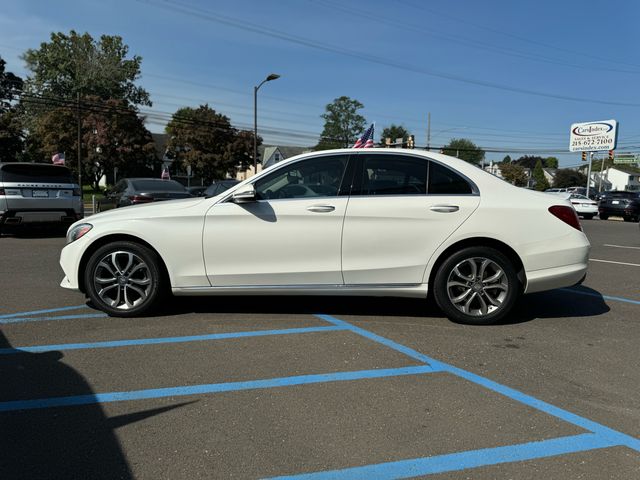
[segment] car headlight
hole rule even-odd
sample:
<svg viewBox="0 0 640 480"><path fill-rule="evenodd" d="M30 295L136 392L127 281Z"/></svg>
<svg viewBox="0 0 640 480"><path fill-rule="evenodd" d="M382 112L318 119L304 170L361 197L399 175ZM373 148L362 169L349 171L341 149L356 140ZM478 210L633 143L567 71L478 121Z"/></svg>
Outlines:
<svg viewBox="0 0 640 480"><path fill-rule="evenodd" d="M87 223L83 223L77 225L69 230L67 233L67 244L71 243L80 238L90 231L94 226L88 223Z"/></svg>

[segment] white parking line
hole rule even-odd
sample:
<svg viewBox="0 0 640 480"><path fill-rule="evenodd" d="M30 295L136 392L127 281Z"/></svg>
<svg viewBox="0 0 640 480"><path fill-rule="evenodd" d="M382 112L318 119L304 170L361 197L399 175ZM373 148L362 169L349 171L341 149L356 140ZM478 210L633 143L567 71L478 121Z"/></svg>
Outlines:
<svg viewBox="0 0 640 480"><path fill-rule="evenodd" d="M640 247L630 246L625 246L609 244L604 244L605 247L625 248L628 249L635 249L640 250Z"/></svg>
<svg viewBox="0 0 640 480"><path fill-rule="evenodd" d="M597 262L607 263L623 265L630 266L640 267L640 264L613 261L597 259L589 259L590 261Z"/></svg>

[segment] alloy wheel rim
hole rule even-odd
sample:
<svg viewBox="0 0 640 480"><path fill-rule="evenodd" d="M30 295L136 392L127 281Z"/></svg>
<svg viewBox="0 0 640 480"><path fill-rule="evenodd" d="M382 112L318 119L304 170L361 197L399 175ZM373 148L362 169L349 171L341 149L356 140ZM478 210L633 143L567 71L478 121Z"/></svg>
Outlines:
<svg viewBox="0 0 640 480"><path fill-rule="evenodd" d="M447 280L447 294L450 301L458 310L465 314L476 317L482 317L493 313L502 307L509 291L508 280L503 268L494 261L483 257L473 257L460 261L451 271Z"/></svg>
<svg viewBox="0 0 640 480"><path fill-rule="evenodd" d="M105 255L96 265L93 282L95 290L99 298L108 306L122 310L129 310L143 303L148 297L151 291L152 284L151 273L148 265L137 255L129 251L119 250Z"/></svg>

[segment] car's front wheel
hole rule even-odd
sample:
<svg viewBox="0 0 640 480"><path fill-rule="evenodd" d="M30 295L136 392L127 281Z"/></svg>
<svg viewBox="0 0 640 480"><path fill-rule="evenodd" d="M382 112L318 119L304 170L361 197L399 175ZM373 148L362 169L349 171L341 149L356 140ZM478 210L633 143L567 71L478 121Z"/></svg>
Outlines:
<svg viewBox="0 0 640 480"><path fill-rule="evenodd" d="M160 269L160 261L155 252L144 246L133 242L119 241L102 246L90 256L85 273L85 284L87 293L95 306L113 316L124 317L138 316L149 311L158 303L162 287L162 273Z"/></svg>
<svg viewBox="0 0 640 480"><path fill-rule="evenodd" d="M499 251L489 247L469 247L454 253L442 263L436 274L433 287L435 300L447 317L454 321L469 324L491 324L497 322L510 313L516 303L521 292L521 286L514 266L511 260Z"/></svg>

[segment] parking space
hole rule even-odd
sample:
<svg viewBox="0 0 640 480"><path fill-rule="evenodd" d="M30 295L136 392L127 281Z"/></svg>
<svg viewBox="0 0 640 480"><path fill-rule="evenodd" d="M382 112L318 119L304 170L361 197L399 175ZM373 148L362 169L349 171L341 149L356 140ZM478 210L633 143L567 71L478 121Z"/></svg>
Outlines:
<svg viewBox="0 0 640 480"><path fill-rule="evenodd" d="M424 301L397 299L229 298L176 299L161 316L136 319L112 319L85 306L82 296L56 288L61 273L54 267L62 238L1 238L2 243L15 250L11 269L0 272L1 281L17 284L0 309L0 377L6 387L0 393L0 428L5 434L0 470L1 478L409 478L425 476L429 478L635 478L640 476L640 377L637 360L640 302L638 269L640 250L610 246L640 247L638 224L594 221L583 223L593 245L592 263L585 286L526 296L510 321L490 328L453 325Z"/></svg>

